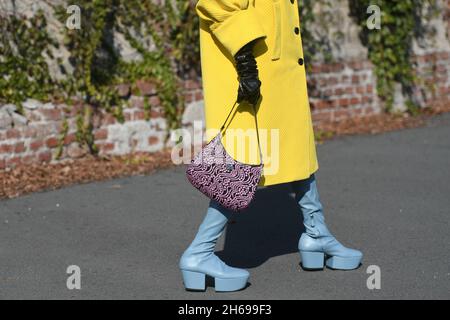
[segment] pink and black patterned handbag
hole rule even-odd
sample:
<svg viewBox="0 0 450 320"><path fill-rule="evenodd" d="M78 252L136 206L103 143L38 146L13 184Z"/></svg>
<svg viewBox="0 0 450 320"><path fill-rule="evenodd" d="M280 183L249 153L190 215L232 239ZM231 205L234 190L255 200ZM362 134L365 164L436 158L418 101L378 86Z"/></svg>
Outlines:
<svg viewBox="0 0 450 320"><path fill-rule="evenodd" d="M256 113L255 109L255 121L259 152L261 161L260 165L254 165L242 163L232 158L225 149L221 141L225 126L237 102L235 102L219 132L202 150L191 162L188 166L186 172L187 177L192 185L204 194L224 207L233 211L240 211L248 207L254 197L259 182L261 177L263 165Z"/></svg>

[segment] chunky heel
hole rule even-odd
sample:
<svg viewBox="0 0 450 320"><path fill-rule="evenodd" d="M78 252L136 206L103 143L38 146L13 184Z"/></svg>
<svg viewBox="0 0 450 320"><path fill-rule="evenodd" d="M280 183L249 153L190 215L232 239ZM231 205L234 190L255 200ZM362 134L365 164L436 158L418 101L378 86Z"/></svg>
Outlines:
<svg viewBox="0 0 450 320"><path fill-rule="evenodd" d="M300 254L303 268L308 269L323 269L324 267L324 253L320 252L316 252L300 251Z"/></svg>
<svg viewBox="0 0 450 320"><path fill-rule="evenodd" d="M237 278L231 278L227 279L221 278L215 278L215 291L220 292L224 292L237 291L242 289L247 285L248 277L241 277Z"/></svg>
<svg viewBox="0 0 450 320"><path fill-rule="evenodd" d="M203 273L189 271L185 270L181 270L185 287L186 289L191 290L205 290L206 288L206 275Z"/></svg>
<svg viewBox="0 0 450 320"><path fill-rule="evenodd" d="M215 287L216 291L234 291L239 290L245 287L250 274L247 270L228 266L214 254L214 248L217 241L224 230L228 220L227 216L230 212L214 201L211 200L207 213L193 241L180 258L179 265L186 289L194 291L205 291L206 287L206 277L215 278Z"/></svg>

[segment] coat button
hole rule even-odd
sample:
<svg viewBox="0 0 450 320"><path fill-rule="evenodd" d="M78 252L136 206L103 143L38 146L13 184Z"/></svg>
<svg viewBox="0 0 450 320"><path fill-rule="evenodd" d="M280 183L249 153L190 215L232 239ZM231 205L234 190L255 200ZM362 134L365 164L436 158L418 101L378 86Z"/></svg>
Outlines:
<svg viewBox="0 0 450 320"><path fill-rule="evenodd" d="M304 59L303 58L299 58L298 60L298 64L302 66L304 63Z"/></svg>
<svg viewBox="0 0 450 320"><path fill-rule="evenodd" d="M295 34L297 34L298 35L300 31L298 27L295 27L294 30Z"/></svg>

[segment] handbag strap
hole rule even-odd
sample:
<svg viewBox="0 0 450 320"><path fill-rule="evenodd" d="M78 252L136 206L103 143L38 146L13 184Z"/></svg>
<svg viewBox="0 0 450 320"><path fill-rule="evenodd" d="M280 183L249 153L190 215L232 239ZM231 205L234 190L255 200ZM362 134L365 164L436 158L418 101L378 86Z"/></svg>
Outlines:
<svg viewBox="0 0 450 320"><path fill-rule="evenodd" d="M257 114L255 106L252 103L252 105L254 112L255 123L256 131L258 146L260 157L260 161L262 165L264 164L263 161L262 151L260 141L258 123L257 118ZM224 132L226 128L225 126L235 107L238 102L236 101L228 114L220 129L220 133Z"/></svg>

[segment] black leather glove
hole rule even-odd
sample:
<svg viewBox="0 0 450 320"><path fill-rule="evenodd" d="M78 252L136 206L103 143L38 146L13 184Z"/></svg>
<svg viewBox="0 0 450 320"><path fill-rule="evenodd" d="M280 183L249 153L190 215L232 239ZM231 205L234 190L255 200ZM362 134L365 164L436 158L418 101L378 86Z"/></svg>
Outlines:
<svg viewBox="0 0 450 320"><path fill-rule="evenodd" d="M239 77L238 102L245 100L254 105L256 105L260 97L260 93L261 81L259 80L258 73L257 64L252 51L254 44L254 40L244 46L236 53L234 57L236 62L236 67Z"/></svg>

